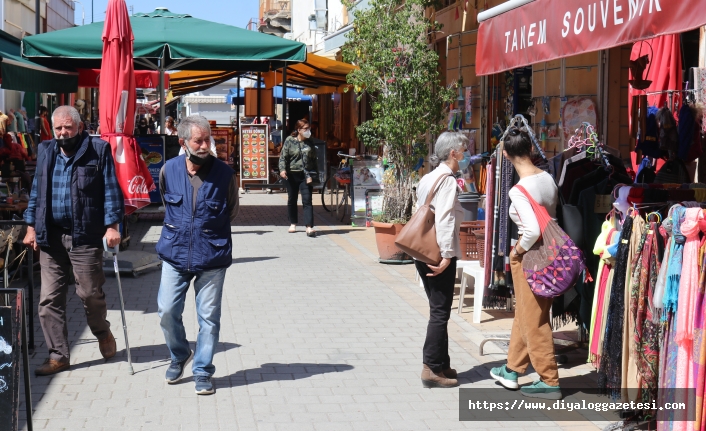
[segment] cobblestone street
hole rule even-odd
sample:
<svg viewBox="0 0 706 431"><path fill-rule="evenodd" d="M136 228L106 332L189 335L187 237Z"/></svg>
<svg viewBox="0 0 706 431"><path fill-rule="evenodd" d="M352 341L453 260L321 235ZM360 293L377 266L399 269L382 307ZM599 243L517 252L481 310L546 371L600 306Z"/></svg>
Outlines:
<svg viewBox="0 0 706 431"><path fill-rule="evenodd" d="M584 431L600 429L590 422L459 422L459 389L423 389L420 381L421 359L428 309L423 290L415 283L412 266L387 266L376 263L377 258L360 238L371 238L371 230L329 225L326 218L318 217L320 236L308 239L301 227L297 234L287 234L285 196L256 193L242 195L240 217L233 229L234 249L233 264L226 274L219 348L215 358L216 396L195 396L190 366L180 384L169 385L163 380L169 357L157 316L158 269L134 278L126 275L122 278L132 356L136 374L128 375L116 280L109 274L106 286L112 330L117 339L119 354L107 363L101 358L96 341L87 328L80 303L72 288L67 312L71 345L71 370L51 377L32 377L35 429L60 430L345 430L443 430L456 429L569 430ZM478 356L478 343L483 335L454 311L449 327L452 364L459 372L462 387L496 387L488 375L489 368L505 361L502 349L489 343L486 356ZM160 233L161 221L144 218L133 225L131 250L153 251ZM190 293L183 319L193 348L197 327L193 298ZM46 359L46 350L35 309L36 352L30 359L32 370Z"/></svg>

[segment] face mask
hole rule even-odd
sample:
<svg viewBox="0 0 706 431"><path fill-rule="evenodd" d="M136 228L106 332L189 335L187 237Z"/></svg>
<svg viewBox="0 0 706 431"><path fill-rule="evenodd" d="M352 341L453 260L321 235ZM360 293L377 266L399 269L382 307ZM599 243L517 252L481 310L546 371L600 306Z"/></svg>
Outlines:
<svg viewBox="0 0 706 431"><path fill-rule="evenodd" d="M81 139L82 134L79 133L73 137L69 138L61 139L57 138L56 141L58 146L66 152L72 152L80 145Z"/></svg>
<svg viewBox="0 0 706 431"><path fill-rule="evenodd" d="M199 166L204 164L208 159L210 155L210 153L208 153L204 156L197 155L197 154L192 152L188 145L185 145L184 148L189 161L191 161L194 165L198 165Z"/></svg>
<svg viewBox="0 0 706 431"><path fill-rule="evenodd" d="M462 160L458 161L459 165L459 170L465 170L470 165L471 157L470 153L466 150L463 154L463 156L464 156Z"/></svg>
<svg viewBox="0 0 706 431"><path fill-rule="evenodd" d="M306 139L310 138L311 136L311 131L309 130L305 130L307 131L302 132L302 136Z"/></svg>

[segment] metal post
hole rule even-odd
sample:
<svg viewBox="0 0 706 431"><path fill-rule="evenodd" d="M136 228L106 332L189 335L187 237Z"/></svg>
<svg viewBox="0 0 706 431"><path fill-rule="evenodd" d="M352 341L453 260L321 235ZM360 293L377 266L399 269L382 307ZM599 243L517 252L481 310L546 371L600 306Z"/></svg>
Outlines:
<svg viewBox="0 0 706 431"><path fill-rule="evenodd" d="M34 303L34 251L32 247L27 247L28 267L28 285L27 294L29 305L29 344L28 348L30 354L33 354L35 349L34 340L34 325L33 321Z"/></svg>
<svg viewBox="0 0 706 431"><path fill-rule="evenodd" d="M163 55L160 61L160 66L159 70L160 76L160 98L161 96L160 105L160 132L165 133L166 129L165 121L166 113L166 99L165 76L166 52L166 46L163 51Z"/></svg>
<svg viewBox="0 0 706 431"><path fill-rule="evenodd" d="M31 396L31 387L28 356L29 356L27 341L27 320L26 311L24 305L23 289L19 289L16 293L20 296L21 334L21 351L23 366L23 373L25 390L26 420L28 431L33 431L33 406ZM28 294L33 296L33 291Z"/></svg>
<svg viewBox="0 0 706 431"><path fill-rule="evenodd" d="M94 0L91 0L91 23L95 22L94 21Z"/></svg>
<svg viewBox="0 0 706 431"><path fill-rule="evenodd" d="M241 100L240 96L241 90L240 80L240 76L238 76L237 81L237 92L236 101L237 99L236 108L236 126L239 128Z"/></svg>
<svg viewBox="0 0 706 431"><path fill-rule="evenodd" d="M284 131L286 127L287 115L287 63L285 63L282 74L282 116L281 123L283 127Z"/></svg>
<svg viewBox="0 0 706 431"><path fill-rule="evenodd" d="M259 125L261 110L261 72L258 72L257 75L257 122Z"/></svg>
<svg viewBox="0 0 706 431"><path fill-rule="evenodd" d="M41 34L40 21L41 16L40 11L41 4L40 0L35 0L35 34ZM37 135L41 134L41 127L36 121L39 117L38 111L40 104L40 93L36 91L35 96L35 128Z"/></svg>

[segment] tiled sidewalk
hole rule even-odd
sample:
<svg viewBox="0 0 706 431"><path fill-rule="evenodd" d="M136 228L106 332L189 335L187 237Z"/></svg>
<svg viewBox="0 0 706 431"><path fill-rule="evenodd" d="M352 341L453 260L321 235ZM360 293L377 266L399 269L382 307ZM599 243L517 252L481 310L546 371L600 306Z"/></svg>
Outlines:
<svg viewBox="0 0 706 431"><path fill-rule="evenodd" d="M128 375L126 358L122 349L112 361L104 362L86 324L79 298L72 294L68 304L69 334L72 345L71 370L55 376L32 378L35 429L64 430L324 430L444 430L455 429L572 430L583 431L601 429L589 422L458 422L458 390L422 389L419 377L428 306L410 266L388 266L377 264L371 230L328 224L327 218L319 216L320 236L311 240L303 232L288 234L284 195L255 193L242 195L241 215L234 229L234 263L226 275L220 343L215 360L217 394L209 397L195 396L190 369L182 383L170 387L163 380L169 357L155 310L160 271L148 272L138 278L122 277L130 341L136 374ZM479 357L477 345L483 333L454 312L449 328L452 365L460 371L462 387L496 387L488 376L489 367L504 361L502 349L487 344L488 355ZM143 220L133 226L131 250L152 251L159 234L161 221ZM115 278L108 275L109 318L120 349L124 348ZM192 294L188 296L184 319L188 338L194 341L197 328ZM42 363L46 354L39 322L35 316L37 351L30 360L32 368ZM579 373L572 370L561 369L562 377ZM469 297L464 315L470 315L472 302ZM507 330L496 325L494 331Z"/></svg>

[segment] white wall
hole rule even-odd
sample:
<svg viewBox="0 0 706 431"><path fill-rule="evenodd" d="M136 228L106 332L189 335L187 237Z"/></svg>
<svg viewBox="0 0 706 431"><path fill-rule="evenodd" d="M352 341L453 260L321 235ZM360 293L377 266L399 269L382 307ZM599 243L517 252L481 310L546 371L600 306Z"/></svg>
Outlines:
<svg viewBox="0 0 706 431"><path fill-rule="evenodd" d="M309 16L315 13L315 0L297 0L292 3L292 38L313 47L314 52L323 50L324 43L323 38L328 34L335 32L344 26L344 8L341 0L327 0L327 28L323 30L313 31L309 30Z"/></svg>

